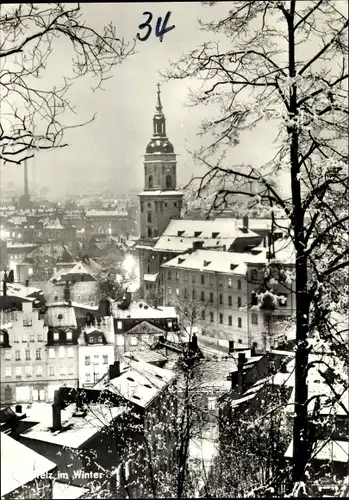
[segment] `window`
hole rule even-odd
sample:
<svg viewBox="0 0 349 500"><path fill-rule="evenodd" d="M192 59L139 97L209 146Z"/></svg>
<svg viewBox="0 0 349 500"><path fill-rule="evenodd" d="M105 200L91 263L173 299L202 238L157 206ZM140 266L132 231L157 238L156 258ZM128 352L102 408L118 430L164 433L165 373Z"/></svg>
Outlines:
<svg viewBox="0 0 349 500"><path fill-rule="evenodd" d="M86 356L85 354L85 365L90 365L90 356L88 355Z"/></svg>
<svg viewBox="0 0 349 500"><path fill-rule="evenodd" d="M179 281L180 277L179 272L176 272L176 281Z"/></svg>
<svg viewBox="0 0 349 500"><path fill-rule="evenodd" d="M95 354L94 357L94 364L99 364L99 354Z"/></svg>
<svg viewBox="0 0 349 500"><path fill-rule="evenodd" d="M196 283L196 276L194 273L192 276L192 283Z"/></svg>
<svg viewBox="0 0 349 500"><path fill-rule="evenodd" d="M26 366L25 369L25 373L26 377L31 377L32 375L32 366Z"/></svg>
<svg viewBox="0 0 349 500"><path fill-rule="evenodd" d="M31 358L30 354L30 350L28 349L26 349L25 352L25 356L26 360L30 360Z"/></svg>
<svg viewBox="0 0 349 500"><path fill-rule="evenodd" d="M65 375L65 367L66 366L62 365L60 367L60 375L63 376Z"/></svg>
<svg viewBox="0 0 349 500"><path fill-rule="evenodd" d="M49 351L49 359L54 359L55 357L55 350L54 348L50 348Z"/></svg>
<svg viewBox="0 0 349 500"><path fill-rule="evenodd" d="M123 346L124 344L124 336L121 334L117 334L116 337L116 345L119 346Z"/></svg>
<svg viewBox="0 0 349 500"><path fill-rule="evenodd" d="M187 288L184 288L184 298L187 299L188 297L188 292Z"/></svg>
<svg viewBox="0 0 349 500"><path fill-rule="evenodd" d="M27 326L32 326L32 320L27 318L25 319L23 319L23 326L29 327Z"/></svg>
<svg viewBox="0 0 349 500"><path fill-rule="evenodd" d="M173 325L173 324L172 320L168 320L167 323L168 328L172 329Z"/></svg>
<svg viewBox="0 0 349 500"><path fill-rule="evenodd" d="M149 226L148 229L148 237L152 237L152 230Z"/></svg>
<svg viewBox="0 0 349 500"><path fill-rule="evenodd" d="M214 397L208 397L208 410L215 410L216 408L216 398Z"/></svg>
<svg viewBox="0 0 349 500"><path fill-rule="evenodd" d="M22 372L22 371L21 367L17 367L16 366L15 371L16 378L21 378Z"/></svg>
<svg viewBox="0 0 349 500"><path fill-rule="evenodd" d="M223 295L221 294L219 294L219 303L222 304L223 304Z"/></svg>
<svg viewBox="0 0 349 500"><path fill-rule="evenodd" d="M184 273L184 281L188 281L188 273L186 270Z"/></svg>
<svg viewBox="0 0 349 500"><path fill-rule="evenodd" d="M205 318L205 312L206 311L202 310L201 315L202 320L206 319Z"/></svg>
<svg viewBox="0 0 349 500"><path fill-rule="evenodd" d="M242 326L242 319L240 318L238 318L238 327L241 328Z"/></svg>
<svg viewBox="0 0 349 500"><path fill-rule="evenodd" d="M43 340L43 334L39 333L38 334L38 342L42 342Z"/></svg>
<svg viewBox="0 0 349 500"><path fill-rule="evenodd" d="M133 336L131 336L130 341L130 345L135 346L138 344L138 340L137 337Z"/></svg>
<svg viewBox="0 0 349 500"><path fill-rule="evenodd" d="M223 278L221 277L219 277L219 287L222 287L223 285Z"/></svg>
<svg viewBox="0 0 349 500"><path fill-rule="evenodd" d="M147 222L150 223L152 222L152 214L151 212L147 212Z"/></svg>
<svg viewBox="0 0 349 500"><path fill-rule="evenodd" d="M279 306L282 307L287 307L287 297L281 296L279 299Z"/></svg>
<svg viewBox="0 0 349 500"><path fill-rule="evenodd" d="M73 358L74 356L74 349L72 347L68 347L67 350L67 357L69 358Z"/></svg>
<svg viewBox="0 0 349 500"><path fill-rule="evenodd" d="M0 334L0 342L3 343L4 341L4 336L1 332Z"/></svg>
<svg viewBox="0 0 349 500"><path fill-rule="evenodd" d="M41 349L36 349L36 360L41 360Z"/></svg>
<svg viewBox="0 0 349 500"><path fill-rule="evenodd" d="M49 366L49 374L50 376L54 376L54 366Z"/></svg>
<svg viewBox="0 0 349 500"><path fill-rule="evenodd" d="M71 341L72 339L72 331L67 331L66 334L66 339L67 341Z"/></svg>
<svg viewBox="0 0 349 500"><path fill-rule="evenodd" d="M65 347L61 346L59 349L59 358L64 358L65 356Z"/></svg>
<svg viewBox="0 0 349 500"><path fill-rule="evenodd" d="M170 188L172 184L171 175L166 175L166 188Z"/></svg>
<svg viewBox="0 0 349 500"><path fill-rule="evenodd" d="M201 291L200 298L201 301L205 301L205 295L204 291Z"/></svg>
<svg viewBox="0 0 349 500"><path fill-rule="evenodd" d="M26 334L25 333L22 337L22 342L28 342L28 338Z"/></svg>
<svg viewBox="0 0 349 500"><path fill-rule="evenodd" d="M180 293L180 292L179 288L176 288L176 296L179 297Z"/></svg>
<svg viewBox="0 0 349 500"><path fill-rule="evenodd" d="M195 300L196 298L196 292L194 288L192 291L192 299Z"/></svg>
<svg viewBox="0 0 349 500"><path fill-rule="evenodd" d="M169 280L171 280L171 271L168 271L167 278Z"/></svg>
<svg viewBox="0 0 349 500"><path fill-rule="evenodd" d="M238 297L237 302L238 307L241 307L242 303L241 297Z"/></svg>
<svg viewBox="0 0 349 500"><path fill-rule="evenodd" d="M228 278L228 288L232 288L232 279L230 278Z"/></svg>
<svg viewBox="0 0 349 500"><path fill-rule="evenodd" d="M11 360L11 352L8 348L6 351L5 349L5 360Z"/></svg>
<svg viewBox="0 0 349 500"><path fill-rule="evenodd" d="M209 302L213 302L213 293L211 292L210 291Z"/></svg>
<svg viewBox="0 0 349 500"><path fill-rule="evenodd" d="M240 291L241 287L241 280L238 280L237 283L237 287Z"/></svg>
<svg viewBox="0 0 349 500"><path fill-rule="evenodd" d="M203 284L204 286L205 282L205 276L203 275L201 275L201 284Z"/></svg>
<svg viewBox="0 0 349 500"><path fill-rule="evenodd" d="M36 375L37 377L41 377L43 372L42 367L41 365L37 366L36 365L35 372L36 370Z"/></svg>
<svg viewBox="0 0 349 500"><path fill-rule="evenodd" d="M252 317L251 318L252 324L258 324L258 315L256 313L252 313Z"/></svg>
<svg viewBox="0 0 349 500"><path fill-rule="evenodd" d="M11 378L12 374L12 368L10 367L5 367L5 377L7 378Z"/></svg>
<svg viewBox="0 0 349 500"><path fill-rule="evenodd" d="M151 188L153 187L153 177L151 174L148 178L148 187Z"/></svg>
<svg viewBox="0 0 349 500"><path fill-rule="evenodd" d="M172 292L171 287L168 287L168 296L171 296L172 294Z"/></svg>
<svg viewBox="0 0 349 500"><path fill-rule="evenodd" d="M35 341L34 334L35 333L31 333L30 335L29 333L29 340L30 342L34 342Z"/></svg>
<svg viewBox="0 0 349 500"><path fill-rule="evenodd" d="M16 350L15 353L15 359L16 361L20 361L21 359L20 355L20 351L18 350Z"/></svg>
<svg viewBox="0 0 349 500"><path fill-rule="evenodd" d="M232 296L228 296L228 305L231 306L232 306Z"/></svg>
<svg viewBox="0 0 349 500"><path fill-rule="evenodd" d="M90 383L91 381L91 375L90 373L86 373L85 378L86 383Z"/></svg>
<svg viewBox="0 0 349 500"><path fill-rule="evenodd" d="M108 355L103 355L103 364L108 364Z"/></svg>
<svg viewBox="0 0 349 500"><path fill-rule="evenodd" d="M230 314L228 317L228 325L231 326L232 326L232 317Z"/></svg>
<svg viewBox="0 0 349 500"><path fill-rule="evenodd" d="M68 365L68 375L73 375L74 373L74 366L72 365Z"/></svg>
<svg viewBox="0 0 349 500"><path fill-rule="evenodd" d="M120 330L122 329L122 321L119 321L118 319L117 324L117 329Z"/></svg>
<svg viewBox="0 0 349 500"><path fill-rule="evenodd" d="M214 313L212 312L210 312L210 322L213 323L214 321Z"/></svg>
<svg viewBox="0 0 349 500"><path fill-rule="evenodd" d="M54 332L53 336L53 340L55 341L59 341L59 332Z"/></svg>
<svg viewBox="0 0 349 500"><path fill-rule="evenodd" d="M221 313L219 313L219 323L222 324L223 324L223 314Z"/></svg>

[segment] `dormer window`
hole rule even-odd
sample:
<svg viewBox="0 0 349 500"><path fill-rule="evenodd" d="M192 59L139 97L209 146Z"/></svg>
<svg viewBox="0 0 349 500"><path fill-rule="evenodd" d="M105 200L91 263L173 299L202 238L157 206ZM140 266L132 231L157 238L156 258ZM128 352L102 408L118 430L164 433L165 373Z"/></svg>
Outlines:
<svg viewBox="0 0 349 500"><path fill-rule="evenodd" d="M99 335L98 338L98 343L102 343L103 341L103 339L101 335Z"/></svg>
<svg viewBox="0 0 349 500"><path fill-rule="evenodd" d="M72 339L72 331L67 331L66 334L66 339L69 341L73 340Z"/></svg>
<svg viewBox="0 0 349 500"><path fill-rule="evenodd" d="M53 335L53 340L55 341L59 341L59 332L54 332Z"/></svg>
<svg viewBox="0 0 349 500"><path fill-rule="evenodd" d="M88 343L92 344L93 342L94 344L94 338L91 336L89 336L88 339Z"/></svg>
<svg viewBox="0 0 349 500"><path fill-rule="evenodd" d="M219 234L219 232L213 232L212 234L212 238L217 238Z"/></svg>
<svg viewBox="0 0 349 500"><path fill-rule="evenodd" d="M4 337L3 333L0 333L0 343L3 343L4 341Z"/></svg>

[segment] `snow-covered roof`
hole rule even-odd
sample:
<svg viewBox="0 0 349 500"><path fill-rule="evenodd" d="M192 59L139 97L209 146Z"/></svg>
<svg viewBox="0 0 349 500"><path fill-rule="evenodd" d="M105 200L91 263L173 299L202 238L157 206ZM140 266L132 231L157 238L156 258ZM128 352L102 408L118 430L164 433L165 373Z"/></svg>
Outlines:
<svg viewBox="0 0 349 500"><path fill-rule="evenodd" d="M144 191L140 193L139 192L139 196L166 196L183 196L184 194L183 192L176 190L151 190L147 191Z"/></svg>
<svg viewBox="0 0 349 500"><path fill-rule="evenodd" d="M160 306L156 308L151 307L144 301L141 300L136 302L132 302L128 308L124 310L118 308L118 303L116 302L111 303L111 308L113 317L123 319L127 318L138 319L143 319L150 318L148 319L163 318L176 319L177 315L176 311L174 307L170 307Z"/></svg>
<svg viewBox="0 0 349 500"><path fill-rule="evenodd" d="M335 462L348 463L349 457L349 445L348 441L333 441L335 440L325 441L320 440L316 442L316 447L312 455L313 459L318 460L325 461L329 460ZM293 440L292 440L285 454L285 458L293 458Z"/></svg>
<svg viewBox="0 0 349 500"><path fill-rule="evenodd" d="M87 412L85 416L72 416L76 410L76 404L71 404L61 411L61 419L62 429L57 431L51 431L53 422L52 409L52 405L44 403L33 403L31 408L26 410L27 418L23 421L34 422L39 422L21 435L23 437L67 447L74 448L78 448L83 445L86 441L110 424L114 419L125 411L125 407L121 406L116 407L112 407L101 404L90 403L87 407Z"/></svg>
<svg viewBox="0 0 349 500"><path fill-rule="evenodd" d="M127 216L127 212L124 210L100 210L93 209L89 210L86 210L86 217L112 217Z"/></svg>
<svg viewBox="0 0 349 500"><path fill-rule="evenodd" d="M33 248L33 249L37 247L38 246L37 244L29 243L17 243L9 242L7 245L7 249L19 249L26 248L28 249Z"/></svg>
<svg viewBox="0 0 349 500"><path fill-rule="evenodd" d="M129 335L150 334L156 334L163 335L165 334L164 330L161 329L153 325L146 321L142 321L142 322L138 324L126 332Z"/></svg>
<svg viewBox="0 0 349 500"><path fill-rule="evenodd" d="M157 352L152 350L141 350L137 349L137 350L128 351L123 354L123 358L124 358L126 362L130 363L130 360L141 361L148 363L157 362L166 362L167 358L160 353Z"/></svg>
<svg viewBox="0 0 349 500"><path fill-rule="evenodd" d="M158 275L158 273L154 274L144 274L144 281L151 282L156 282L156 279Z"/></svg>
<svg viewBox="0 0 349 500"><path fill-rule="evenodd" d="M26 298L35 293L42 294L42 290L43 289L32 286L28 286L28 287L19 283L11 283L7 282L7 295L10 296L14 296L22 298ZM0 285L1 289L1 294L3 289L3 284L1 281Z"/></svg>
<svg viewBox="0 0 349 500"><path fill-rule="evenodd" d="M46 223L45 221L44 227L45 229L49 229L60 230L64 229L64 227L60 222L58 218L56 219L47 221Z"/></svg>
<svg viewBox="0 0 349 500"><path fill-rule="evenodd" d="M52 306L54 305L48 307L45 314L44 321L45 325L52 327L76 327L77 325L74 307L72 306Z"/></svg>
<svg viewBox="0 0 349 500"><path fill-rule="evenodd" d="M51 461L2 432L1 434L1 498L7 495L37 478L42 474L48 473L57 467L55 463Z"/></svg>
<svg viewBox="0 0 349 500"><path fill-rule="evenodd" d="M176 374L171 370L160 368L149 363L141 361L131 360L129 366L122 365L121 375L109 381L109 373L104 376L93 388L95 390L108 390L121 396L134 404L143 408L146 408L170 382L176 378Z"/></svg>

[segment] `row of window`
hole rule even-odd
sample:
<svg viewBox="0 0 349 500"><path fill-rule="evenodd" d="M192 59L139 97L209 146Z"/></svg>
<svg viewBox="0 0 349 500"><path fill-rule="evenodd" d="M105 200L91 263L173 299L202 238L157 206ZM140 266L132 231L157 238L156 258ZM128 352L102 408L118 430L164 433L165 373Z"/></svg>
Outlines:
<svg viewBox="0 0 349 500"><path fill-rule="evenodd" d="M108 364L108 355L102 355L102 358L100 358L99 354L95 354L93 364L100 364L98 363ZM91 363L91 356L89 355L85 355L85 365L90 365Z"/></svg>
<svg viewBox="0 0 349 500"><path fill-rule="evenodd" d="M28 378L33 376L33 365L29 365L24 367L24 372L22 367L15 367L15 378L22 378L22 374L23 375ZM60 366L59 375L74 375L74 365L70 365L66 366ZM43 377L43 366L39 365L35 367L35 377ZM12 378L12 367L8 366L5 369L5 378ZM55 376L54 366L49 366L49 376Z"/></svg>
<svg viewBox="0 0 349 500"><path fill-rule="evenodd" d="M68 341L72 341L73 339L73 332L69 330L65 332L66 334L66 340ZM55 341L59 341L60 339L60 332L54 332L53 335L53 340Z"/></svg>
<svg viewBox="0 0 349 500"><path fill-rule="evenodd" d="M26 343L29 342L43 342L45 341L44 336L42 333L38 333L35 339L35 334L33 333L28 334L30 335L25 334L21 335L21 338L18 333L15 333L14 336L13 341L17 343L21 341ZM33 326L31 325L23 325L26 326ZM25 319L23 322L24 323Z"/></svg>
<svg viewBox="0 0 349 500"><path fill-rule="evenodd" d="M215 316L214 312L209 312L207 316L206 310L202 310L201 315L201 319L205 321L208 316L210 322L213 323L215 322ZM252 312L251 319L252 324L258 324L258 315ZM224 317L223 313L219 313L218 318L219 325L220 324L225 324ZM237 326L242 329L243 323L242 318L239 317L237 318L238 322ZM233 318L230 314L228 317L228 326L232 326L233 324Z"/></svg>
<svg viewBox="0 0 349 500"><path fill-rule="evenodd" d="M24 356L27 361L34 359L37 360L42 360L42 353L43 349L35 349L35 357L33 352L29 349L25 349ZM60 346L58 352L58 357L62 359L66 357L66 352L68 358L74 358L74 349L70 347L66 349L64 346ZM5 349L5 355L4 359L10 362L12 358L11 353L11 349ZM49 355L49 359L53 359L57 356L54 348L48 348ZM21 361L21 350L15 350L15 361Z"/></svg>
<svg viewBox="0 0 349 500"><path fill-rule="evenodd" d="M207 301L206 300L205 292L201 291L200 293L199 300L203 302ZM214 294L213 292L209 292L208 301L210 303L214 303ZM195 289L192 290L191 298L196 301L197 296L196 291ZM183 293L185 299L189 299L189 296L187 288L184 288ZM237 307L242 307L242 299L241 297L237 297ZM224 304L223 297L224 299L223 294L219 294L219 304L223 305ZM228 296L228 306L233 306L232 296ZM180 289L176 287L176 296L179 297L180 295ZM168 295L171 296L172 292L172 290L169 286L168 291Z"/></svg>
<svg viewBox="0 0 349 500"><path fill-rule="evenodd" d="M201 285L209 284L210 286L214 285L216 280L214 275L207 276L203 274L200 274L200 281ZM175 281L180 282L180 272L176 271L173 275L170 269L167 273L167 278L170 282L173 276ZM226 278L226 284L227 288L233 288L233 278L228 277L230 278ZM218 278L218 283L219 287L223 287L224 283L224 277L222 276ZM188 271L184 271L183 280L185 281L189 281L189 275ZM236 283L238 290L242 289L242 282L239 278ZM191 282L196 283L197 274L191 274Z"/></svg>

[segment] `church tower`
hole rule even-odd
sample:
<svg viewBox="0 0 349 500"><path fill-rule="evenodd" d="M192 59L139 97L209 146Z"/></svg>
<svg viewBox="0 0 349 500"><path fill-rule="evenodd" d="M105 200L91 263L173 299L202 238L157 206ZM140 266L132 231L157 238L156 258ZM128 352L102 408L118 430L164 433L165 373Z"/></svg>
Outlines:
<svg viewBox="0 0 349 500"><path fill-rule="evenodd" d="M146 148L146 152L144 158L144 191L139 195L140 199L141 210L140 227L142 239L157 238L163 233L172 218L176 219L180 217L182 203L183 193L177 190L176 167L176 156L173 146L168 139L166 133L166 121L161 102L160 85L158 85L156 109L153 119L153 136Z"/></svg>
<svg viewBox="0 0 349 500"><path fill-rule="evenodd" d="M139 194L140 202L140 238L136 247L139 252L140 279L141 293L145 299L157 291L157 277L162 263L160 253L155 251L154 246L172 219L180 219L183 195L177 188L176 168L177 164L173 146L168 139L166 133L166 121L161 102L160 84L158 84L156 108L153 120L153 135L146 149L144 157L144 191Z"/></svg>

